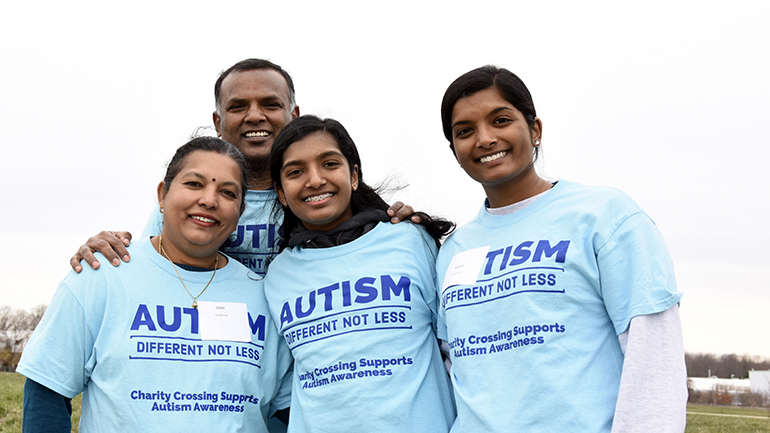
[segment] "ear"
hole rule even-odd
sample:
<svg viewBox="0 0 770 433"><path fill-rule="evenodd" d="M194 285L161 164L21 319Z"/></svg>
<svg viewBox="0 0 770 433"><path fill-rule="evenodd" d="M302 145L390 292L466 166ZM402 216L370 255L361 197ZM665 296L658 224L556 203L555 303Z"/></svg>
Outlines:
<svg viewBox="0 0 770 433"><path fill-rule="evenodd" d="M163 202L166 195L166 191L164 189L165 182L161 181L158 186L157 189L158 202L161 209L163 206Z"/></svg>
<svg viewBox="0 0 770 433"><path fill-rule="evenodd" d="M536 117L535 116L535 121L534 125L530 127L530 129L532 140L533 143L537 141L542 141L542 123L540 119Z"/></svg>
<svg viewBox="0 0 770 433"><path fill-rule="evenodd" d="M292 111L291 118L292 120L295 119L300 116L300 110L299 106L295 106L294 110Z"/></svg>
<svg viewBox="0 0 770 433"><path fill-rule="evenodd" d="M357 191L359 182L358 170L358 166L354 164L353 168L353 172L351 176L351 183L353 191Z"/></svg>
<svg viewBox="0 0 770 433"><path fill-rule="evenodd" d="M221 137L222 136L221 131L221 118L217 112L218 111L214 111L213 114L213 122L217 133L217 137Z"/></svg>
<svg viewBox="0 0 770 433"><path fill-rule="evenodd" d="M280 202L284 207L288 207L288 204L283 189L279 187L278 183L274 183L274 189L276 190L278 198Z"/></svg>

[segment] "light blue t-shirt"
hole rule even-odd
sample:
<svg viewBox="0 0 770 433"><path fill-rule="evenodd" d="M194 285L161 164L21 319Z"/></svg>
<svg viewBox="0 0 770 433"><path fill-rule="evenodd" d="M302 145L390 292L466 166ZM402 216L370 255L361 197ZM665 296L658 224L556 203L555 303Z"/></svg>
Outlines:
<svg viewBox="0 0 770 433"><path fill-rule="evenodd" d="M277 254L280 238L280 227L282 223L282 213L276 218L273 214L273 208L277 195L275 190L248 190L245 197L246 207L240 218L236 229L225 243L222 249L227 255L235 259L260 276L264 276L267 263ZM142 237L155 236L161 233L163 222L163 217L157 204L142 233Z"/></svg>
<svg viewBox="0 0 770 433"><path fill-rule="evenodd" d="M295 359L289 432L447 432L455 416L448 377L442 363L434 329L436 307L435 268L436 244L422 228L410 223L392 224L384 222L354 241L339 246L318 249L297 247L284 250L270 265L265 282L265 289L271 312Z"/></svg>
<svg viewBox="0 0 770 433"><path fill-rule="evenodd" d="M197 310L191 308L192 298L185 290L170 262L154 250L148 237L131 244L132 260L117 267L105 266L96 271L85 266L81 274L70 273L61 283L47 311L24 351L17 372L69 398L83 392L80 432L137 431L194 432L199 431L266 432L266 417L275 409L287 407L290 400L287 389L279 394L280 382L292 362L289 349L270 318L262 284L252 272L232 259L220 270L197 301L246 303L250 342L201 340L202 324ZM191 272L178 268L179 273L191 291L198 293L211 278L211 272Z"/></svg>
<svg viewBox="0 0 770 433"><path fill-rule="evenodd" d="M451 349L452 376L458 413L452 432L563 432L576 431L610 433L623 365L623 356L617 336L626 330L632 317L665 311L679 301L671 260L661 235L649 217L626 194L611 188L588 187L562 180L536 202L512 214L494 217L483 208L475 219L451 235L442 246L437 263L441 299L439 337L448 341ZM479 270L476 283L441 288L454 255L486 245L490 248Z"/></svg>

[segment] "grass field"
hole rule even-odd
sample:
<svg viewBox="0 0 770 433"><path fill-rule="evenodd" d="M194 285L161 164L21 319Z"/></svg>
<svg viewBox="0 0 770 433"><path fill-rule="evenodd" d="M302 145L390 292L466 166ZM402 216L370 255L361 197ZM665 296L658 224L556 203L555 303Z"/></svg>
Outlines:
<svg viewBox="0 0 770 433"><path fill-rule="evenodd" d="M697 406L689 405L688 409L686 433L770 433L770 411L761 409L746 409L734 407L704 406ZM24 377L15 373L0 373L0 433L16 433L21 432L22 403ZM77 421L80 416L80 395L73 400L73 432L76 432Z"/></svg>
<svg viewBox="0 0 770 433"><path fill-rule="evenodd" d="M24 377L16 373L0 372L0 433L21 433L22 409L22 404ZM77 432L77 422L80 417L81 396L77 396L72 402L73 410L72 418L73 422L73 432Z"/></svg>

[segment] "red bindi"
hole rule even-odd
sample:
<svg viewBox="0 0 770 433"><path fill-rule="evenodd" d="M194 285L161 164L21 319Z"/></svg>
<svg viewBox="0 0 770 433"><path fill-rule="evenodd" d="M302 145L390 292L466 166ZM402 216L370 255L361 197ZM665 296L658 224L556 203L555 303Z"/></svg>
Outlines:
<svg viewBox="0 0 770 433"><path fill-rule="evenodd" d="M215 182L216 180L216 178L212 178L212 182Z"/></svg>

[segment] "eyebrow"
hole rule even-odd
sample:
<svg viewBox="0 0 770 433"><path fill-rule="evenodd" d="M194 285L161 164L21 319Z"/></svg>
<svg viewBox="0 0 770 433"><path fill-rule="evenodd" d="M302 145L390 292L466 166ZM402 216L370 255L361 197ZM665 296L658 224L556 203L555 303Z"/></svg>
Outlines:
<svg viewBox="0 0 770 433"><path fill-rule="evenodd" d="M490 111L485 117L492 115L495 115L502 111L512 111L514 110L510 107L505 106L501 106ZM471 123L470 121L466 120L460 120L451 125L451 129L453 129L457 126L459 125L463 125Z"/></svg>
<svg viewBox="0 0 770 433"><path fill-rule="evenodd" d="M205 180L209 177L203 175L202 174L195 171L190 171L183 174L182 177L186 176L191 175L197 178ZM232 181L226 181L228 182L223 182L223 185L232 185L238 188L239 187L237 183Z"/></svg>
<svg viewBox="0 0 770 433"><path fill-rule="evenodd" d="M278 95L269 95L259 99L259 103L270 102L278 102L283 105L284 103L283 99ZM225 101L225 105L228 106L235 103L247 103L250 98L238 97L234 97Z"/></svg>
<svg viewBox="0 0 770 433"><path fill-rule="evenodd" d="M326 158L330 156L337 156L345 158L341 152L333 150L329 150L331 151L324 152L318 155L315 159L322 159ZM288 166L295 165L300 165L305 161L301 160L292 160L284 162L282 169Z"/></svg>

